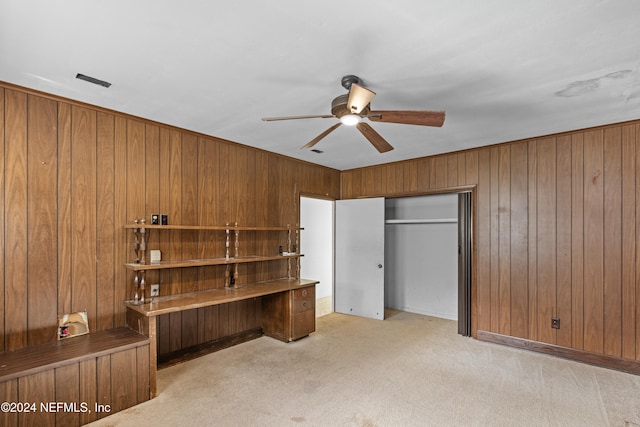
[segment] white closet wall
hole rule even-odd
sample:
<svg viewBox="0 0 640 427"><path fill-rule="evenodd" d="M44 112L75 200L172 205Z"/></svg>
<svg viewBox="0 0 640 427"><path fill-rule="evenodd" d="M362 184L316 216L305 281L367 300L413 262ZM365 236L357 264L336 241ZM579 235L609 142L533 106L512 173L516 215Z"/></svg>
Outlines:
<svg viewBox="0 0 640 427"><path fill-rule="evenodd" d="M320 316L333 312L334 250L334 202L329 200L300 197L300 217L302 230L300 237L300 253L306 255L300 259L301 271L301 277L311 277L321 282L316 286L316 315Z"/></svg>
<svg viewBox="0 0 640 427"><path fill-rule="evenodd" d="M458 319L458 285L457 280L458 270L458 194L437 195L389 199L385 200L385 307L454 320Z"/></svg>

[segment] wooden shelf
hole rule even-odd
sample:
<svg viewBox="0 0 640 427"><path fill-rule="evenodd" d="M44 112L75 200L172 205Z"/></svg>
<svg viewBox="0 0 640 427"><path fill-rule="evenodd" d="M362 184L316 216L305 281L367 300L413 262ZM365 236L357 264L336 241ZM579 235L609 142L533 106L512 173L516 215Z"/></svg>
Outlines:
<svg viewBox="0 0 640 427"><path fill-rule="evenodd" d="M140 228L151 229L174 230L190 230L195 231L199 230L206 231L224 231L228 230L237 231L287 231L304 230L304 228L298 227L257 227L235 226L230 225L226 226L214 226L192 225L162 225L140 224L126 224L124 229L133 229Z"/></svg>
<svg viewBox="0 0 640 427"><path fill-rule="evenodd" d="M300 266L299 241L301 227L246 227L228 223L223 226L209 225L151 225L136 219L134 223L126 224L124 229L131 230L134 238L133 247L135 254L135 262L124 264L125 268L134 273L133 281L135 292L125 304L127 308L126 321L128 326L149 337L149 391L152 398L157 392L157 377L158 345L157 338L158 320L156 316L246 300L254 300L268 295L281 294L280 299L292 299L296 290L303 290L306 295L310 294L309 288L315 289L316 281L299 279ZM180 268L210 266L224 265L224 287L151 298L147 297L147 271ZM189 231L197 232L196 239L203 240L214 237L213 243L219 247L206 254L197 254L214 257L162 261L152 264L147 257L150 234L164 230ZM288 277L269 281L239 285L240 264L263 262L276 262L286 260ZM294 323L292 312L284 307L264 315L266 324L282 323L283 319L289 319L288 323ZM285 338L289 340L299 338L302 332L310 333L315 327L315 317L305 314L314 319L304 319L304 325L294 330L299 333L294 338L290 331ZM249 236L248 241L257 242L250 251L261 255L240 255L240 234ZM239 336L255 336L263 331L255 327L224 337L234 340ZM282 265L278 263L279 270L274 270L268 277L284 274ZM279 255L269 255L274 252L265 246L280 246ZM251 322L256 322L255 316L261 313L260 307L256 306ZM215 238L215 232L224 234L221 239ZM254 232L278 232L258 235ZM272 239L276 233L280 236L276 240ZM293 325L287 330L294 331ZM157 275L151 275L155 281ZM255 306L255 301L248 304ZM153 245L160 244L153 241Z"/></svg>
<svg viewBox="0 0 640 427"><path fill-rule="evenodd" d="M223 258L199 259L195 259L180 261L162 261L158 263L147 263L143 264L139 263L129 263L125 264L126 268L133 271L140 271L157 270L175 268L183 268L203 266L222 265L228 265L244 263L250 263L266 261L270 261L284 259L291 259L304 256L300 254L294 255L259 256L250 256Z"/></svg>
<svg viewBox="0 0 640 427"><path fill-rule="evenodd" d="M153 298L153 302L140 305L136 305L130 301L124 302L128 308L141 314L146 317L151 317L185 310L194 309L264 296L316 285L318 281L299 279L292 279L284 278L262 282L259 282L237 287L206 290Z"/></svg>

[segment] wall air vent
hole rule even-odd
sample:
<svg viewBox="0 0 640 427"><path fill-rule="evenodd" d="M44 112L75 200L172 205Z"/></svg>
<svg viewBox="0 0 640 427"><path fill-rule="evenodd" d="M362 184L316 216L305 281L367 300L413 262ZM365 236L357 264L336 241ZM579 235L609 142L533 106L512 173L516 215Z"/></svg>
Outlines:
<svg viewBox="0 0 640 427"><path fill-rule="evenodd" d="M98 85L102 86L107 88L111 86L111 83L82 74L78 73L76 76L77 79L79 79Z"/></svg>

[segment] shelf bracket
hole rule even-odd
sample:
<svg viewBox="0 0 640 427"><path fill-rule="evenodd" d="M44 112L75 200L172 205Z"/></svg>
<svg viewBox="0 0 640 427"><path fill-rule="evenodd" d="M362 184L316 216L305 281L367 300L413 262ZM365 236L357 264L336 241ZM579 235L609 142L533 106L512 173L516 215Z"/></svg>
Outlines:
<svg viewBox="0 0 640 427"><path fill-rule="evenodd" d="M230 256L229 247L230 249L230 236L229 223L226 223L226 227L227 227L225 231L226 235L226 239L225 246L226 247L225 258L227 260L229 260Z"/></svg>
<svg viewBox="0 0 640 427"><path fill-rule="evenodd" d="M134 245L133 245L136 256L135 262L139 264L146 264L146 255L147 245L150 235L150 231L145 227L146 223L145 219L143 218L139 220L135 218L133 223L140 226L133 228L134 240ZM140 270L135 273L134 282L134 294L133 298L134 304L144 304L145 300L145 270Z"/></svg>

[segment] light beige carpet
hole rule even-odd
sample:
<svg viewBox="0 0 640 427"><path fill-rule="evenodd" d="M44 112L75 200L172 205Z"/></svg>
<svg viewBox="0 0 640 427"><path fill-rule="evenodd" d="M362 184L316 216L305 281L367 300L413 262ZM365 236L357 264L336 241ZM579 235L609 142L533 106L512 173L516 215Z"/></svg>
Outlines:
<svg viewBox="0 0 640 427"><path fill-rule="evenodd" d="M457 335L457 322L403 312L389 311L385 321L367 319L333 313L317 319L317 332L302 340L288 344L264 337L159 371L158 380L159 396L150 401L91 424L98 426L455 426L640 426L640 377L535 353L477 341Z"/></svg>

